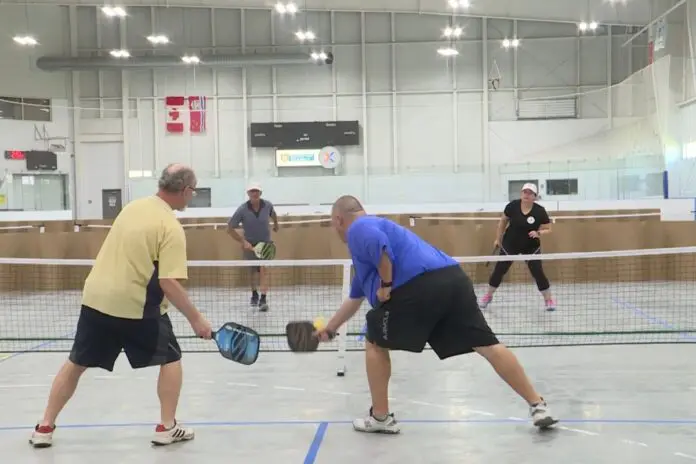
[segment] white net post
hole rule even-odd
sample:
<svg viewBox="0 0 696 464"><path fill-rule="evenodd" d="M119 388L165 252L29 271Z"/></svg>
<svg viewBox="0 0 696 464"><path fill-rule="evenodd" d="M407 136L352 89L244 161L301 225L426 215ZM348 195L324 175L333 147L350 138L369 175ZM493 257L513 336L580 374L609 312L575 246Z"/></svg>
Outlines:
<svg viewBox="0 0 696 464"><path fill-rule="evenodd" d="M338 347L337 354L337 376L341 377L345 376L346 368L346 363L345 358L347 333L345 333L348 329L348 325L347 323L338 329L337 342ZM344 299L349 297L351 281L351 264L346 262L343 266L342 281L342 296Z"/></svg>

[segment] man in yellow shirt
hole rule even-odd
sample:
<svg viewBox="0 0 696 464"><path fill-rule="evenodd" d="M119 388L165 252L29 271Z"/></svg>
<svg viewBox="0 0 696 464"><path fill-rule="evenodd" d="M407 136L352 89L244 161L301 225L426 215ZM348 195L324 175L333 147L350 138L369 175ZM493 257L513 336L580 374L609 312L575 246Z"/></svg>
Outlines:
<svg viewBox="0 0 696 464"><path fill-rule="evenodd" d="M176 412L182 381L181 351L167 313L169 301L187 318L197 336L211 339L211 325L190 301L186 291L179 281L187 278L186 236L173 210L184 210L195 193L197 180L193 171L185 166L174 163L161 172L158 194L128 203L115 220L97 256L93 267L84 284L81 310L71 354L54 380L43 419L35 428L29 443L38 448L50 447L56 419L76 389L79 379L86 369L96 367L111 371L120 352L124 350L132 369L161 366L157 391L161 405L161 420L151 441L158 446L193 439L194 431L177 423Z"/></svg>

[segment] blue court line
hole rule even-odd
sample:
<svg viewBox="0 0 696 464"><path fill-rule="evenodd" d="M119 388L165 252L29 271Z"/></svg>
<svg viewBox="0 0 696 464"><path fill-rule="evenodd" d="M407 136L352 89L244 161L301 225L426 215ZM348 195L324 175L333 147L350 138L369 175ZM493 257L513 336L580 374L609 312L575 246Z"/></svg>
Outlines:
<svg viewBox="0 0 696 464"><path fill-rule="evenodd" d="M62 340L51 340L49 341L40 343L29 348L25 350L13 353L6 357L0 358L0 363L7 361L21 355L33 352L47 346L49 346ZM60 338L70 337L74 336L75 331L71 331L71 332L61 335Z"/></svg>
<svg viewBox="0 0 696 464"><path fill-rule="evenodd" d="M319 450L320 448L328 427L328 422L321 422L318 427L313 440L308 451L303 464L314 464Z"/></svg>
<svg viewBox="0 0 696 464"><path fill-rule="evenodd" d="M680 328L664 320L656 318L632 303L618 299L612 297L612 300L615 304L631 311L636 315L646 320L652 324L669 330L679 331ZM680 338L692 341L696 341L696 336L684 332L682 332L677 334Z"/></svg>
<svg viewBox="0 0 696 464"><path fill-rule="evenodd" d="M221 427L244 426L284 426L319 425L323 424L330 425L351 425L353 420L276 420L274 421L187 421L185 425L195 427ZM662 426L673 425L677 426L690 425L696 425L696 419L560 419L560 425L571 424L633 425L657 425ZM399 419L399 423L410 424L432 424L436 425L461 424L514 424L527 423L527 419L513 419L501 418L498 419ZM59 429L88 429L111 428L133 428L156 427L156 422L135 422L133 423L113 423L59 424ZM33 430L36 424L28 425L0 426L0 432Z"/></svg>

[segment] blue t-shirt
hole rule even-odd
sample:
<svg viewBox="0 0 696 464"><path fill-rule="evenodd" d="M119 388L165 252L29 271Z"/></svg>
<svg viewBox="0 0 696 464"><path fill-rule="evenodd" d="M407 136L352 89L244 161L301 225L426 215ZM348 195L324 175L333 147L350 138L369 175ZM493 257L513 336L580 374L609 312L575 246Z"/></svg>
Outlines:
<svg viewBox="0 0 696 464"><path fill-rule="evenodd" d="M458 265L457 261L425 241L414 233L390 220L373 216L361 216L347 230L347 242L353 263L355 272L349 296L354 299L366 297L373 308L380 304L375 292L380 288L379 264L384 250L392 263L392 290L398 288L417 276L432 270Z"/></svg>

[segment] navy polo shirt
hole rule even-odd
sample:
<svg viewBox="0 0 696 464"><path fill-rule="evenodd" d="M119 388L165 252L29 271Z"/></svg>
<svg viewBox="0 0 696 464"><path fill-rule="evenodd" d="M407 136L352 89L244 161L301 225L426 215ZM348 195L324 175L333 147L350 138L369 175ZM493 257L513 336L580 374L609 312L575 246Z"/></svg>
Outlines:
<svg viewBox="0 0 696 464"><path fill-rule="evenodd" d="M425 241L411 231L388 219L365 215L355 220L347 230L347 243L353 263L355 272L350 291L350 298L356 299L365 297L374 308L380 303L376 296L377 291L380 287L379 265L382 253L386 252L392 264L392 291L418 276L426 272L457 265L457 261Z"/></svg>

